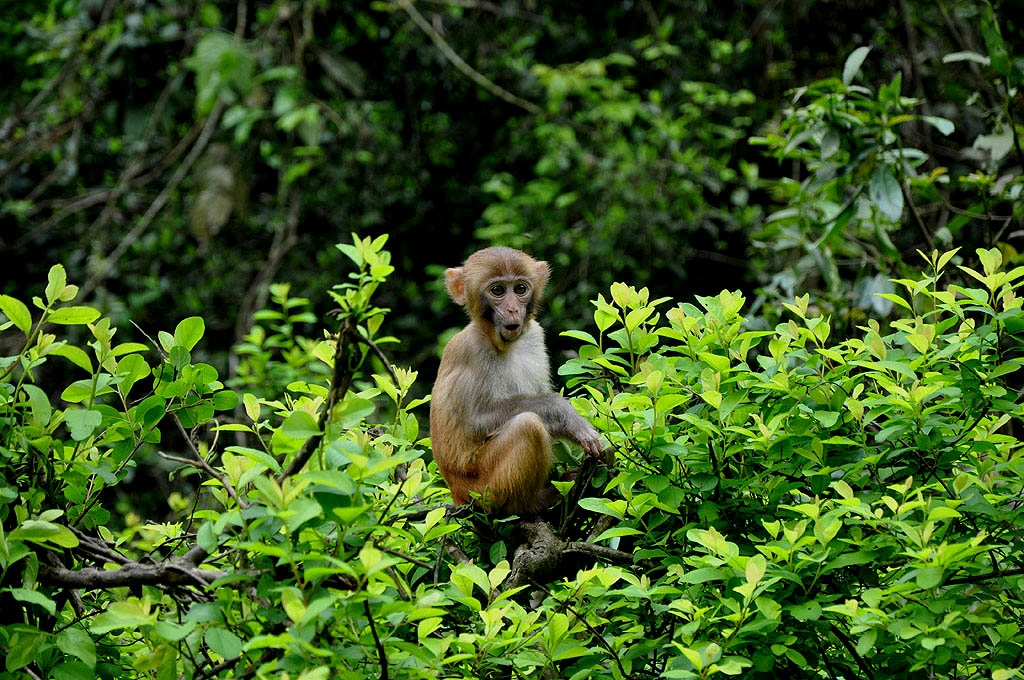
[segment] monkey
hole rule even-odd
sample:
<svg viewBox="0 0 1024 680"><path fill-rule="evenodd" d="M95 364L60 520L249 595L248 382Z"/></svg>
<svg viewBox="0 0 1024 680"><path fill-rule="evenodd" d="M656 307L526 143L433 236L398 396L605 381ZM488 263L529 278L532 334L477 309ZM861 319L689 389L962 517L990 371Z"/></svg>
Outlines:
<svg viewBox="0 0 1024 680"><path fill-rule="evenodd" d="M481 497L486 507L524 516L541 511L549 496L543 492L553 460L552 438L576 440L588 455L600 456L605 446L596 429L579 414L565 398L553 392L543 329L533 317L551 273L548 264L511 247L489 247L473 253L462 266L445 270L445 285L452 299L466 310L471 321L445 346L430 402L430 433L435 460L457 506Z"/></svg>

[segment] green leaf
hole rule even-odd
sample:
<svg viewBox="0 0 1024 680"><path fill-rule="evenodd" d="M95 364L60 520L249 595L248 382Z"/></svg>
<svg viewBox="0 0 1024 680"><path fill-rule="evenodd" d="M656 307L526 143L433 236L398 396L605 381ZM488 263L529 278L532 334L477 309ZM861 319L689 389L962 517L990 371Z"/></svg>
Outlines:
<svg viewBox="0 0 1024 680"><path fill-rule="evenodd" d="M844 65L842 75L842 80L843 84L849 86L859 71L863 62L872 48L869 46L863 46L854 50L847 59Z"/></svg>
<svg viewBox="0 0 1024 680"><path fill-rule="evenodd" d="M1008 77L1011 73L1011 67L1009 53L1001 33L992 5L986 1L982 11L981 33L985 41L992 70L1001 76Z"/></svg>
<svg viewBox="0 0 1024 680"><path fill-rule="evenodd" d="M229 446L225 448L227 452L237 453L251 459L259 462L276 473L280 473L281 469L279 464L275 458L265 451L241 446Z"/></svg>
<svg viewBox="0 0 1024 680"><path fill-rule="evenodd" d="M94 680L97 676L94 670L81 661L73 660L60 663L52 668L52 680Z"/></svg>
<svg viewBox="0 0 1024 680"><path fill-rule="evenodd" d="M5 665L7 671L12 672L20 669L36 660L40 648L45 638L44 634L38 633L19 632L10 642L15 644L6 645L8 653L6 654Z"/></svg>
<svg viewBox="0 0 1024 680"><path fill-rule="evenodd" d="M141 625L151 625L155 623L157 616L156 612L150 613L148 603L144 605L136 598L131 598L127 601L112 603L107 610L96 617L89 629L94 635L101 635L116 629L131 628L136 628Z"/></svg>
<svg viewBox="0 0 1024 680"><path fill-rule="evenodd" d="M197 625L197 621L188 621L182 624L178 624L170 621L162 620L155 624L154 631L159 637L168 642L176 642L185 638Z"/></svg>
<svg viewBox="0 0 1024 680"><path fill-rule="evenodd" d="M56 609L56 605L53 600L40 591L23 588L10 588L6 591L11 593L15 599L19 601L38 605L44 608L51 616L55 615Z"/></svg>
<svg viewBox="0 0 1024 680"><path fill-rule="evenodd" d="M254 395L248 392L243 394L243 401L246 413L253 422L259 422L260 414L261 409L258 398Z"/></svg>
<svg viewBox="0 0 1024 680"><path fill-rule="evenodd" d="M889 166L879 165L872 176L869 188L869 197L878 207L885 216L894 222L899 222L902 215L904 204L904 198L898 181Z"/></svg>
<svg viewBox="0 0 1024 680"><path fill-rule="evenodd" d="M121 393L127 395L136 382L148 376L151 372L151 368L142 356L138 354L129 354L121 359L117 364L115 372L122 378L119 384Z"/></svg>
<svg viewBox="0 0 1024 680"><path fill-rule="evenodd" d="M31 315L26 305L17 299L7 295L0 295L0 311L18 328L27 336L29 335L32 322Z"/></svg>
<svg viewBox="0 0 1024 680"><path fill-rule="evenodd" d="M95 643L86 631L75 627L66 629L57 636L56 642L59 649L64 652L79 659L90 668L94 668L96 664L96 656Z"/></svg>
<svg viewBox="0 0 1024 680"><path fill-rule="evenodd" d="M173 337L175 345L183 347L187 350L191 351L203 336L205 331L205 323L202 317L194 316L183 320L176 326Z"/></svg>
<svg viewBox="0 0 1024 680"><path fill-rule="evenodd" d="M19 524L8 536L8 541L20 540L43 544L44 543L52 543L67 548L78 547L79 539L66 527L49 521L38 519L28 519Z"/></svg>
<svg viewBox="0 0 1024 680"><path fill-rule="evenodd" d="M584 331L576 330L570 330L568 331L563 331L560 335L564 337L568 337L593 345L597 345L596 339L590 334Z"/></svg>
<svg viewBox="0 0 1024 680"><path fill-rule="evenodd" d="M350 428L359 425L362 420L373 413L376 408L375 404L371 400L350 396L339 406L335 406L334 417L334 422L338 423L342 428Z"/></svg>
<svg viewBox="0 0 1024 680"><path fill-rule="evenodd" d="M98 410L75 408L68 408L65 412L64 416L66 424L69 426L72 438L76 441L82 441L88 438L100 424L102 421L102 415Z"/></svg>
<svg viewBox="0 0 1024 680"><path fill-rule="evenodd" d="M212 399L214 410L233 410L237 405L239 400L237 394L231 390L222 390L215 393Z"/></svg>
<svg viewBox="0 0 1024 680"><path fill-rule="evenodd" d="M698 584L714 580L724 580L732 576L732 573L728 573L722 569L710 567L703 567L687 571L678 579L683 583Z"/></svg>
<svg viewBox="0 0 1024 680"><path fill-rule="evenodd" d="M818 620L822 614L822 609L819 603L814 600L810 600L801 604L793 605L786 608L789 614L800 621L809 621Z"/></svg>
<svg viewBox="0 0 1024 680"><path fill-rule="evenodd" d="M209 628L204 636L204 640L211 650L225 659L233 659L239 657L243 648L243 644L240 638L231 631L221 628Z"/></svg>
<svg viewBox="0 0 1024 680"><path fill-rule="evenodd" d="M943 135L947 136L953 133L955 129L955 126L953 122L945 118L933 116L922 116L922 119L933 126Z"/></svg>
<svg viewBox="0 0 1024 680"><path fill-rule="evenodd" d="M57 264L52 266L48 273L48 283L45 289L45 295L48 303L52 303L59 298L67 283L65 270L62 265Z"/></svg>
<svg viewBox="0 0 1024 680"><path fill-rule="evenodd" d="M939 567L929 567L919 570L916 576L917 585L921 588L926 589L934 588L941 584L943 579L943 570Z"/></svg>
<svg viewBox="0 0 1024 680"><path fill-rule="evenodd" d="M291 413L281 425L281 432L289 437L296 439L303 440L321 433L313 416L307 411L299 410Z"/></svg>
<svg viewBox="0 0 1024 680"><path fill-rule="evenodd" d="M49 322L64 325L79 325L91 323L100 317L100 312L93 308L85 306L74 306L70 307L59 308L51 313L45 320Z"/></svg>
<svg viewBox="0 0 1024 680"><path fill-rule="evenodd" d="M45 427L50 421L52 414L52 408L46 393L34 384L25 384L21 387L27 395L32 414L32 421L36 426Z"/></svg>
<svg viewBox="0 0 1024 680"><path fill-rule="evenodd" d="M50 350L50 354L64 357L76 365L90 373L93 371L91 359L85 351L74 345L65 344Z"/></svg>

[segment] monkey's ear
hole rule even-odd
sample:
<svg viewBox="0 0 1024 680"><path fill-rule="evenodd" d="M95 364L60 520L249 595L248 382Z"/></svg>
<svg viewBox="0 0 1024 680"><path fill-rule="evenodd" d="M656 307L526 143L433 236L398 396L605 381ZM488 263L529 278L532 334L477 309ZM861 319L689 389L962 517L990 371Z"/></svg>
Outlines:
<svg viewBox="0 0 1024 680"><path fill-rule="evenodd" d="M548 282L550 277L550 267L546 261L538 261L536 264L536 277L535 294L538 298L542 293Z"/></svg>
<svg viewBox="0 0 1024 680"><path fill-rule="evenodd" d="M466 305L467 299L465 280L463 268L448 268L445 273L446 286L453 300L460 305Z"/></svg>

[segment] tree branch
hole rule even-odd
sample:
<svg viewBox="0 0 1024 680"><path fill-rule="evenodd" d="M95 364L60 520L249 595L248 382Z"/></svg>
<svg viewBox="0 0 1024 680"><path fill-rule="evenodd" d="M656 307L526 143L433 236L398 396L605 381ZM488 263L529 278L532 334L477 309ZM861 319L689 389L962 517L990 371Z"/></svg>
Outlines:
<svg viewBox="0 0 1024 680"><path fill-rule="evenodd" d="M241 500L230 481L222 474L213 468L203 457L196 447L191 438L181 423L176 413L171 412L171 415L188 446L193 455L194 462L198 463L200 468L219 481L225 488L241 509L247 508L248 504ZM177 462L192 463L193 461L177 458L171 458L165 454L164 457L168 457Z"/></svg>
<svg viewBox="0 0 1024 680"><path fill-rule="evenodd" d="M364 609L368 622L369 627L373 637L377 651L379 663L381 667L381 680L388 680L388 658L381 642L378 636L373 617L370 609L368 600L364 600Z"/></svg>
<svg viewBox="0 0 1024 680"><path fill-rule="evenodd" d="M417 26L429 37L448 60L474 82L498 98L521 108L534 115L544 115L544 111L537 105L519 97L501 87L472 67L457 54L438 32L412 4L409 0L394 0L410 17Z"/></svg>
<svg viewBox="0 0 1024 680"><path fill-rule="evenodd" d="M354 376L354 371L349 368L349 353L352 340L358 338L352 318L343 317L338 328L334 361L334 371L327 400L318 420L319 433L309 438L299 452L277 477L279 483L300 470L307 463L322 441L331 412L338 399L346 394Z"/></svg>
<svg viewBox="0 0 1024 680"><path fill-rule="evenodd" d="M39 577L40 581L56 586L80 589L103 589L139 585L151 585L160 587L191 586L205 588L218 579L227 576L227 572L201 569L181 558L170 561L152 564L143 564L136 562L130 562L115 570L107 570L92 568L74 570L42 564L39 568Z"/></svg>
<svg viewBox="0 0 1024 680"><path fill-rule="evenodd" d="M94 272L81 288L80 295L83 300L103 281L113 272L113 267L130 247L145 231L161 211L207 145L215 130L225 105L219 100L206 120L199 138L184 160L175 171L170 180L137 223L125 236L118 245L110 254L94 267Z"/></svg>

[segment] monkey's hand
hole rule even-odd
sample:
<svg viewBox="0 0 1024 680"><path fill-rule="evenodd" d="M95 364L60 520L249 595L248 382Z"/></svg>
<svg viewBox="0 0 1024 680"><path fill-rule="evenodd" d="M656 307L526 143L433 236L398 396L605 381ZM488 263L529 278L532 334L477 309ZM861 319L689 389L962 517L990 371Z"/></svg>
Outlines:
<svg viewBox="0 0 1024 680"><path fill-rule="evenodd" d="M573 437L582 447L586 453L592 456L600 458L604 449L608 446L601 438L596 429L588 422L580 418L578 424L573 433Z"/></svg>

